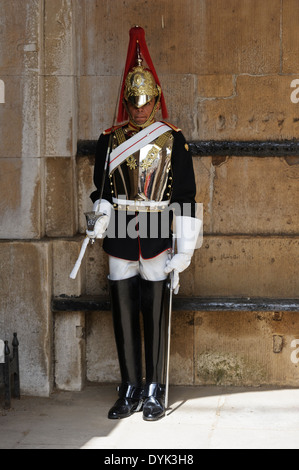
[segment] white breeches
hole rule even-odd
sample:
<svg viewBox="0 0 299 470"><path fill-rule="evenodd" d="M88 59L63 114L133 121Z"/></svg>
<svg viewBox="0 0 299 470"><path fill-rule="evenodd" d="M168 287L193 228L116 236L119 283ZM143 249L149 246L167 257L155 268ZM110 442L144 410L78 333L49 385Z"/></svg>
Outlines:
<svg viewBox="0 0 299 470"><path fill-rule="evenodd" d="M120 280L130 278L140 273L141 278L151 281L158 281L163 280L167 278L167 274L165 274L164 269L167 261L170 257L169 250L168 250L153 258L145 260L141 258L137 261L132 261L121 259L111 256L109 256L109 280Z"/></svg>

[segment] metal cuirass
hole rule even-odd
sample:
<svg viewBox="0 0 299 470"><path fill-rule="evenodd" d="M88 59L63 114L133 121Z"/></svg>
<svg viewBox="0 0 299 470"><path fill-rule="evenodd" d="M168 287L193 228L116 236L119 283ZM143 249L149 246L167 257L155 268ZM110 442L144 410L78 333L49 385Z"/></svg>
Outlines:
<svg viewBox="0 0 299 470"><path fill-rule="evenodd" d="M118 166L113 171L110 175L110 183L114 207L121 210L145 210L149 211L163 210L170 200L172 180L171 173L171 157L173 145L173 138L171 130L163 134L131 155ZM125 138L123 129L120 129L122 135L116 135L113 142L114 148L121 143L120 140Z"/></svg>

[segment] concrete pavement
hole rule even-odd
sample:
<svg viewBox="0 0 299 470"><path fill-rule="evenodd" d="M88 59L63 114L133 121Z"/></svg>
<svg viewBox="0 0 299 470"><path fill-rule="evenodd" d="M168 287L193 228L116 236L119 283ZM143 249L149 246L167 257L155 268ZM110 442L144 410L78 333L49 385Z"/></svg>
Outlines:
<svg viewBox="0 0 299 470"><path fill-rule="evenodd" d="M87 386L82 392L54 392L50 398L32 397L23 397L19 400L12 399L12 409L7 411L0 408L0 449L164 449L299 449L299 389L216 387L171 387L169 398L170 407L165 418L157 422L144 422L141 413L137 413L129 418L115 422L107 419L107 412L117 397L114 385L96 385Z"/></svg>

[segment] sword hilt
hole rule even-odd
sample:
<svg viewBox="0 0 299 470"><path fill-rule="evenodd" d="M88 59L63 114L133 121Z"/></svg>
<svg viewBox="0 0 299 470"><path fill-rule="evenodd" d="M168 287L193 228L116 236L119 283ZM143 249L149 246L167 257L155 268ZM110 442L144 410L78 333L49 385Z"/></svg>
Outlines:
<svg viewBox="0 0 299 470"><path fill-rule="evenodd" d="M101 212L89 211L91 212L86 212L84 213L86 218L87 230L93 232L96 224L96 223L101 217L105 215Z"/></svg>

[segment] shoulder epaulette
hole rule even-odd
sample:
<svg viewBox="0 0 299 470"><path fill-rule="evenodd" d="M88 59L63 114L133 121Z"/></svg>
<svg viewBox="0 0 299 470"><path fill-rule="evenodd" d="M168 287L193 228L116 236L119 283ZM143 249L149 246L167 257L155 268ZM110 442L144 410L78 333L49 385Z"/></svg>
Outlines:
<svg viewBox="0 0 299 470"><path fill-rule="evenodd" d="M177 132L181 131L181 129L166 121L160 121L167 125L172 129Z"/></svg>
<svg viewBox="0 0 299 470"><path fill-rule="evenodd" d="M123 127L124 125L125 124L120 124L122 125L114 126L112 127L103 131L103 135L108 135L115 131L116 130Z"/></svg>

